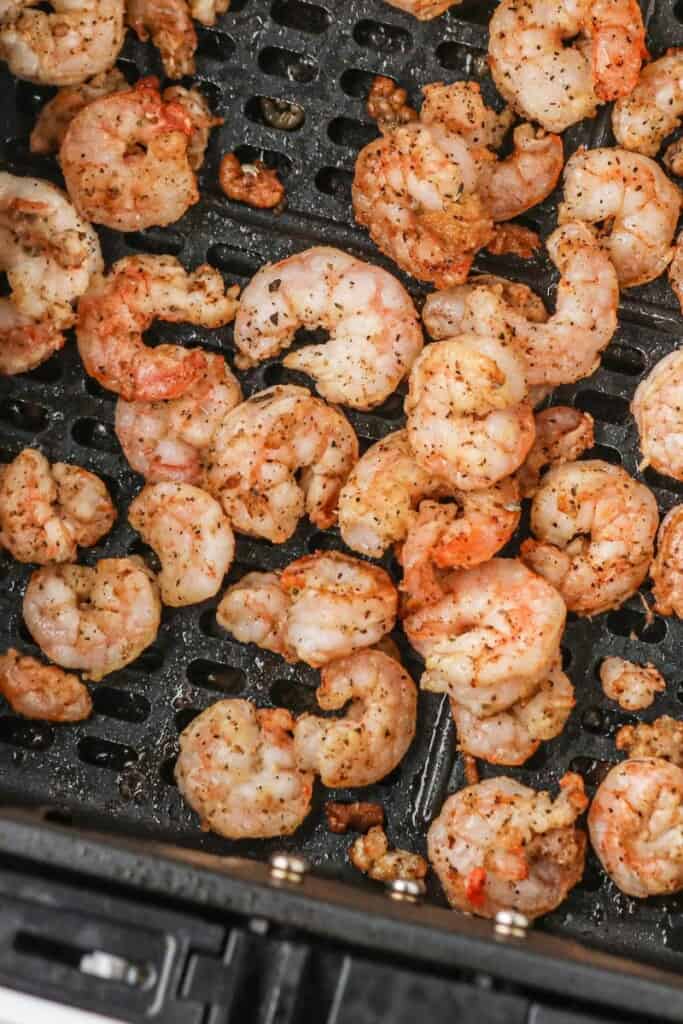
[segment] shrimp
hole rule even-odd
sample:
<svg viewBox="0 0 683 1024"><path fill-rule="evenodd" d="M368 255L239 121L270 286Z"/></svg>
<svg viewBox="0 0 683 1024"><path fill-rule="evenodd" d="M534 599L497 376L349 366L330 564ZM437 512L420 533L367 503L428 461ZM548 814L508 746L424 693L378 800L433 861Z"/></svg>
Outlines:
<svg viewBox="0 0 683 1024"><path fill-rule="evenodd" d="M411 645L426 659L420 685L423 690L448 693L452 699L479 717L494 715L533 694L548 676L557 659L566 613L564 601L554 588L515 559L495 558L483 565L454 573L445 580L441 599L411 612L402 623Z"/></svg>
<svg viewBox="0 0 683 1024"><path fill-rule="evenodd" d="M422 880L428 872L428 863L422 856L402 849L390 850L387 837L382 826L372 826L365 835L359 836L349 848L349 860L360 871L376 881L388 882L399 879Z"/></svg>
<svg viewBox="0 0 683 1024"><path fill-rule="evenodd" d="M132 468L145 477L147 483L168 482L200 484L202 477L202 460L214 434L228 413L242 401L241 388L223 356L205 351L205 370L180 398L154 402L129 402L120 397L116 405L115 430L125 456Z"/></svg>
<svg viewBox="0 0 683 1024"><path fill-rule="evenodd" d="M76 86L67 86L58 90L57 94L42 107L30 135L30 149L32 153L47 155L58 152L69 125L75 115L94 99L116 92L127 91L130 87L122 72L115 68L111 68Z"/></svg>
<svg viewBox="0 0 683 1024"><path fill-rule="evenodd" d="M660 758L638 758L625 761L613 767L597 790L588 815L588 825L592 845L605 870L617 886L628 895L641 898L666 893L673 893L683 889L683 769Z"/></svg>
<svg viewBox="0 0 683 1024"><path fill-rule="evenodd" d="M658 532L657 541L657 553L650 567L650 575L653 581L654 609L661 615L674 615L683 619L683 505L677 505L672 508L663 519Z"/></svg>
<svg viewBox="0 0 683 1024"><path fill-rule="evenodd" d="M199 815L202 828L232 839L263 838L292 834L310 812L313 776L295 764L293 736L294 721L289 712L281 708L257 710L250 701L241 699L224 699L208 707L186 727L180 736L180 752L175 769L175 779L185 800Z"/></svg>
<svg viewBox="0 0 683 1024"><path fill-rule="evenodd" d="M53 666L48 666L29 656L23 655L11 647L6 653L0 655L0 692L16 713L30 719L40 719L55 722L74 722L89 718L92 712L92 702L88 689L77 677Z"/></svg>
<svg viewBox="0 0 683 1024"><path fill-rule="evenodd" d="M581 148L568 160L564 173L564 198L558 209L559 224L578 220L594 225L607 221L608 229L600 233L600 239L615 267L621 288L627 288L653 281L665 270L673 256L672 242L681 207L681 192L658 165L648 157L619 148L600 148L589 150Z"/></svg>
<svg viewBox="0 0 683 1024"><path fill-rule="evenodd" d="M532 502L531 529L536 538L523 541L520 556L529 566L558 588L569 610L589 616L618 607L637 591L647 574L654 552L654 543L659 518L655 497L648 488L635 480L622 468L597 459L555 466L546 474Z"/></svg>
<svg viewBox="0 0 683 1024"><path fill-rule="evenodd" d="M77 565L53 565L34 571L29 580L23 602L23 617L29 631L48 658L64 668L81 670L87 678L97 681L135 660L156 639L161 617L161 607L154 577L139 557L100 559L94 568Z"/></svg>
<svg viewBox="0 0 683 1024"><path fill-rule="evenodd" d="M19 374L29 371L41 364L62 348L65 342L65 335L51 320L36 322L20 313L10 300L0 298L0 376Z"/></svg>
<svg viewBox="0 0 683 1024"><path fill-rule="evenodd" d="M452 6L462 2L462 0L386 0L390 5L398 9L414 16L420 20L430 20L442 14Z"/></svg>
<svg viewBox="0 0 683 1024"><path fill-rule="evenodd" d="M153 44L159 51L166 76L172 79L177 79L195 74L195 63L194 56L197 46L197 37L188 6L187 0L126 0L127 22L141 41L146 42L151 38Z"/></svg>
<svg viewBox="0 0 683 1024"><path fill-rule="evenodd" d="M98 275L80 302L77 329L78 347L86 372L104 386L130 401L154 401L179 398L187 393L207 370L206 357L201 350L165 344L152 348L144 345L142 336L156 318L169 322L188 322L208 328L223 326L233 319L236 308L236 288L225 289L220 273L205 263L189 274L173 256L128 256L116 262L107 276Z"/></svg>
<svg viewBox="0 0 683 1024"><path fill-rule="evenodd" d="M618 732L616 738L617 749L626 751L628 758L661 758L683 768L683 723L666 715L660 717L651 723L639 722L635 725L623 726Z"/></svg>
<svg viewBox="0 0 683 1024"><path fill-rule="evenodd" d="M358 441L351 426L341 412L313 396L304 388L281 384L257 393L227 415L216 431L205 455L206 467L204 485L220 501L236 531L282 543L292 535L300 518L305 514L323 530L335 522L339 491L358 455Z"/></svg>
<svg viewBox="0 0 683 1024"><path fill-rule="evenodd" d="M618 99L612 110L612 127L617 143L625 149L638 152L649 157L655 157L666 137L680 126L683 113L683 49L670 48L661 58L646 65L642 70L637 83L630 93Z"/></svg>
<svg viewBox="0 0 683 1024"><path fill-rule="evenodd" d="M678 300L682 313L683 311L683 232L677 236L672 259L669 265L668 274L669 282ZM683 174L683 165L679 172Z"/></svg>
<svg viewBox="0 0 683 1024"><path fill-rule="evenodd" d="M579 0L570 6L562 0L501 0L489 23L489 64L494 81L500 93L518 114L541 125L548 131L561 132L584 118L595 116L599 104L628 94L636 84L643 59L647 54L642 16L636 0Z"/></svg>
<svg viewBox="0 0 683 1024"><path fill-rule="evenodd" d="M69 195L80 214L94 222L125 232L141 230L153 226L165 226L178 220L199 198L196 178L190 160L190 145L196 127L187 103L180 103L177 99L167 102L162 98L156 78L145 78L127 91L113 93L92 101L72 118L61 145L59 159Z"/></svg>
<svg viewBox="0 0 683 1024"><path fill-rule="evenodd" d="M309 345L285 356L284 366L309 374L315 381L318 392L329 401L342 403L360 409L370 409L382 403L407 375L424 344L418 317L410 296L400 283L386 271L330 247L316 247L262 268L243 291L235 322L236 365L241 369L249 368L289 347L297 330L323 328L330 333L329 341L322 345Z"/></svg>
<svg viewBox="0 0 683 1024"><path fill-rule="evenodd" d="M231 0L189 0L190 12L193 18L200 22L202 25L210 27L216 24L217 18L229 9Z"/></svg>
<svg viewBox="0 0 683 1024"><path fill-rule="evenodd" d="M519 357L492 337L460 335L453 338L427 346L412 370L405 405L409 441L417 460L426 470L461 490L484 490L514 472L522 464L534 441L534 424L532 410L526 401L527 395L525 368Z"/></svg>
<svg viewBox="0 0 683 1024"><path fill-rule="evenodd" d="M304 714L298 718L294 732L295 756L298 767L318 773L324 786L333 788L367 786L385 777L399 764L411 744L416 729L417 695L415 686L409 675L396 660L377 650L364 650L334 662L323 669L316 697L324 711L339 710L351 702L343 718L321 718L312 714Z"/></svg>
<svg viewBox="0 0 683 1024"><path fill-rule="evenodd" d="M3 4L0 13L0 60L6 61L11 72L18 77L38 84L63 86L79 84L89 77L108 70L115 62L123 43L124 33L124 0L51 0L52 11L29 10L38 0L13 0Z"/></svg>
<svg viewBox="0 0 683 1024"><path fill-rule="evenodd" d="M131 504L128 517L130 523L156 552L161 562L161 571L158 578L161 599L164 604L177 607L198 603L213 596L217 593L232 562L234 554L234 537L229 523L217 501L201 489L185 483L156 483L144 487Z"/></svg>
<svg viewBox="0 0 683 1024"><path fill-rule="evenodd" d="M182 86L174 85L165 89L161 95L165 104L176 103L186 112L190 120L191 127L187 151L187 158L192 170L197 171L202 167L209 141L211 130L215 127L222 125L224 121L222 117L213 115L208 102L204 95L196 88L189 89Z"/></svg>
<svg viewBox="0 0 683 1024"><path fill-rule="evenodd" d="M531 499L536 494L543 472L552 466L576 460L594 445L594 421L592 415L569 406L552 406L534 415L536 431L535 441L524 463L516 473L522 497Z"/></svg>
<svg viewBox="0 0 683 1024"><path fill-rule="evenodd" d="M537 691L529 697L512 705L506 710L485 718L478 717L461 704L451 700L451 709L457 732L458 746L462 753L495 764L514 766L523 764L536 752L541 742L554 738L560 734L575 704L573 685L561 669L559 659L553 666L547 679L541 682Z"/></svg>
<svg viewBox="0 0 683 1024"><path fill-rule="evenodd" d="M683 350L679 349L664 356L638 385L631 404L631 411L638 429L640 446L643 457L639 467L641 471L648 466L665 475L683 481Z"/></svg>
<svg viewBox="0 0 683 1024"><path fill-rule="evenodd" d="M217 609L217 622L240 642L251 642L282 655L289 661L303 661L316 668L351 654L356 650L376 645L395 625L398 602L397 592L389 576L383 569L332 550L304 557L290 564L281 574L252 572L227 590Z"/></svg>
<svg viewBox="0 0 683 1024"><path fill-rule="evenodd" d="M430 335L438 340L468 331L482 336L506 337L526 363L528 384L532 388L553 388L563 383L570 383L592 374L599 364L600 355L616 331L619 290L617 276L609 256L585 224L574 222L565 224L553 232L546 242L548 253L561 275L557 291L555 313L549 317L542 314L528 289L493 277L474 277L465 285L435 293L427 298L423 312L424 323Z"/></svg>
<svg viewBox="0 0 683 1024"><path fill-rule="evenodd" d="M666 683L659 671L650 662L643 666L618 657L609 657L604 659L600 667L600 679L603 691L608 698L617 702L622 709L629 711L643 710L652 704L657 693L662 692L666 689Z"/></svg>
<svg viewBox="0 0 683 1024"><path fill-rule="evenodd" d="M586 834L575 827L575 821L588 804L580 776L567 772L560 781L560 793L553 801L548 791L536 791L508 778L492 778L465 788L448 798L428 831L428 856L452 907L484 917L494 917L499 910L514 910L532 919L555 909L580 880L584 870Z"/></svg>

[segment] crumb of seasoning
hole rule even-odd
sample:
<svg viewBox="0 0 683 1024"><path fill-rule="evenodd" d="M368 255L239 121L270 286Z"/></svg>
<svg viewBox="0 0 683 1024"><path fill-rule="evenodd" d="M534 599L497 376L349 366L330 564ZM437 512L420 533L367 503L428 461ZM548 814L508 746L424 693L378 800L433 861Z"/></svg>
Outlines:
<svg viewBox="0 0 683 1024"><path fill-rule="evenodd" d="M408 104L406 90L398 85L390 78L383 76L376 76L373 80L367 99L367 110L369 117L376 121L381 131L390 130L400 125L416 120L418 116L416 111Z"/></svg>
<svg viewBox="0 0 683 1024"><path fill-rule="evenodd" d="M342 834L351 831L365 833L372 827L384 825L384 811L381 804L365 802L343 803L327 801L324 807L329 831Z"/></svg>
<svg viewBox="0 0 683 1024"><path fill-rule="evenodd" d="M486 247L489 252L495 255L515 255L524 259L532 259L541 247L541 242L537 233L530 229L518 224L510 223L497 223L494 228L494 233L491 239L487 242Z"/></svg>
<svg viewBox="0 0 683 1024"><path fill-rule="evenodd" d="M233 152L222 157L219 172L219 182L222 190L229 198L258 209L277 209L280 213L285 207L285 190L276 170L268 168L260 161L242 164Z"/></svg>
<svg viewBox="0 0 683 1024"><path fill-rule="evenodd" d="M374 826L364 835L358 837L349 849L349 860L361 872L378 881L388 882L399 879L422 879L426 876L428 869L427 861L421 855L400 849L390 849L386 835L381 826Z"/></svg>

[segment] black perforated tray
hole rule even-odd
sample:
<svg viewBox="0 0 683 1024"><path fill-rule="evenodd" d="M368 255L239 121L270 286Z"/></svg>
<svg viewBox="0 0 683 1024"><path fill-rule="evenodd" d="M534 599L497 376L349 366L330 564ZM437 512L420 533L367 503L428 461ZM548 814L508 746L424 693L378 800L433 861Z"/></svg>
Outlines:
<svg viewBox="0 0 683 1024"><path fill-rule="evenodd" d="M488 100L498 102L483 59L491 3L469 0L434 22L421 24L376 0L325 0L319 6L299 0L233 0L232 9L213 30L201 30L196 80L226 124L213 133L201 179L201 201L175 226L126 236L100 231L107 261L137 251L175 254L189 267L207 259L231 282L243 283L262 264L324 241L390 267L354 223L349 204L355 152L376 134L363 108L373 74L388 74L408 88L414 103L426 82L475 76ZM275 847L301 850L319 872L369 886L346 862L347 837L331 835L325 827L321 803L332 794L317 789L314 811L294 838L269 842L231 843L201 832L172 782L178 733L199 710L223 696L236 694L299 711L313 706L317 673L232 641L215 626L215 601L185 609L165 609L158 641L135 664L91 687L96 714L85 723L57 728L23 721L0 708L0 798L4 803L46 807L83 825L161 839L216 853L265 858ZM142 483L127 467L113 430L114 398L83 374L72 339L64 351L30 374L0 380L1 458L9 461L24 445L35 444L51 459L72 461L100 473L111 486L122 515L104 543L83 553L84 562L141 550L126 520L127 505ZM580 771L591 789L614 757L613 733L626 718L607 704L597 680L596 666L608 652L652 662L667 676L668 688L643 717L680 713L682 622L655 617L649 626L638 596L621 609L590 621L570 617L562 649L578 702L564 733L541 749L525 767L508 772L534 786L552 786L568 767ZM593 453L637 473L636 431L627 406L639 379L680 340L683 320L665 278L624 297L618 331L595 376L557 394L595 416L597 443ZM624 897L606 880L591 854L583 882L560 909L539 926L632 955L677 967L683 947L683 906L677 898L639 902ZM446 699L421 693L418 735L407 757L391 776L362 795L384 803L392 842L422 851L426 828L447 794L463 783ZM30 156L26 141L36 113L51 91L17 81L0 71L2 164L9 171L60 180L55 160ZM219 155L234 148L244 158L260 157L279 168L287 188L288 210L280 216L231 203L216 188ZM311 550L342 546L336 531L321 534L303 523L290 543L281 546L240 538L231 581L251 568L274 569ZM15 644L36 651L21 621L21 597L31 569L2 556L0 563L0 645ZM402 396L397 394L371 414L349 413L364 446L401 425ZM554 279L548 262L503 261L483 256L477 264L527 282L551 300ZM231 328L213 331L163 325L150 334L232 354ZM668 0L661 0L651 18L649 42L654 55L683 40L683 31ZM277 131L264 122L258 97L273 97L299 104L305 118L296 131ZM129 36L118 64L129 78L162 71L154 50ZM566 133L566 149L612 142L607 110ZM306 380L272 361L241 377L246 394L280 381ZM683 485L645 472L663 513L681 499ZM547 200L525 220L545 237L555 224L555 203ZM404 645L407 666L419 679L419 661ZM413 296L420 297L421 287L404 278ZM434 883L431 898L443 902Z"/></svg>

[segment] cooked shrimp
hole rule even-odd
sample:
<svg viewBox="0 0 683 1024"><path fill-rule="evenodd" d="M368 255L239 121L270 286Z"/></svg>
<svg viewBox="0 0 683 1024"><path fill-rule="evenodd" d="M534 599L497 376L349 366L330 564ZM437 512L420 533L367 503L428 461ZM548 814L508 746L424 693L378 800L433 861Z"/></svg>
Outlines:
<svg viewBox="0 0 683 1024"><path fill-rule="evenodd" d="M197 46L197 37L188 6L187 0L126 0L127 22L141 41L145 42L151 38L153 45L159 50L165 73L170 79L177 79L195 74L195 63L194 56Z"/></svg>
<svg viewBox="0 0 683 1024"><path fill-rule="evenodd" d="M619 295L618 280L610 258L587 226L577 221L557 228L547 240L547 251L561 275L557 290L555 314L543 316L526 288L488 276L472 278L468 284L428 296L423 312L424 323L431 336L437 339L446 338L462 332L470 332L484 336L507 337L527 364L527 379L530 387L553 388L563 383L570 383L593 373L599 364L600 353L608 344L616 330Z"/></svg>
<svg viewBox="0 0 683 1024"><path fill-rule="evenodd" d="M592 845L604 868L618 887L629 895L642 898L659 894L677 892L683 888L683 769L660 758L637 758L620 763L611 770L596 792L588 816L589 831Z"/></svg>
<svg viewBox="0 0 683 1024"><path fill-rule="evenodd" d="M531 499L537 491L543 472L552 466L577 460L582 454L594 446L594 421L592 415L569 406L552 406L535 414L536 435L534 443L524 463L516 473L522 497Z"/></svg>
<svg viewBox="0 0 683 1024"><path fill-rule="evenodd" d="M191 16L205 26L209 27L215 25L217 18L228 10L230 5L231 0L189 0Z"/></svg>
<svg viewBox="0 0 683 1024"><path fill-rule="evenodd" d="M12 375L27 372L44 362L64 345L65 335L51 320L36 322L20 313L11 300L0 298L0 375Z"/></svg>
<svg viewBox="0 0 683 1024"><path fill-rule="evenodd" d="M105 387L130 401L154 401L177 398L186 394L206 372L207 361L202 350L164 344L152 348L145 345L142 336L156 318L169 322L186 322L213 328L225 325L233 319L237 305L235 288L226 289L218 271L204 264L189 274L173 256L126 256L114 264L107 276L98 275L80 302L77 330L78 348L86 371Z"/></svg>
<svg viewBox="0 0 683 1024"><path fill-rule="evenodd" d="M616 738L617 749L626 751L629 758L661 758L683 768L683 722L665 715L658 718L652 723L639 722L635 725L623 726L618 732Z"/></svg>
<svg viewBox="0 0 683 1024"><path fill-rule="evenodd" d="M547 679L540 683L538 690L531 696L512 705L506 710L485 718L478 717L461 704L451 700L451 708L457 732L458 746L462 753L494 764L507 765L522 765L535 753L542 741L550 740L560 734L575 704L573 685L561 669L559 659L551 670Z"/></svg>
<svg viewBox="0 0 683 1024"><path fill-rule="evenodd" d="M114 64L123 43L124 0L51 0L51 12L26 9L36 5L36 0L13 0L0 8L0 59L6 61L11 72L19 78L45 85L72 85L80 83L91 76L107 70Z"/></svg>
<svg viewBox="0 0 683 1024"><path fill-rule="evenodd" d="M683 481L683 350L677 349L661 359L638 385L631 404L631 411L638 427L640 446L643 457L639 469L651 466L658 472Z"/></svg>
<svg viewBox="0 0 683 1024"><path fill-rule="evenodd" d="M581 878L584 867L586 836L573 824L588 804L580 776L567 772L560 781L560 793L554 801L547 791L536 791L508 778L492 778L464 789L448 798L428 831L428 857L440 880L449 903L455 908L484 917L494 917L499 910L515 910L533 919L556 908Z"/></svg>
<svg viewBox="0 0 683 1024"><path fill-rule="evenodd" d="M609 657L604 659L600 667L600 679L603 691L608 698L617 702L622 709L629 711L643 710L652 704L657 693L663 692L666 688L666 684L660 672L650 662L643 666L618 657Z"/></svg>
<svg viewBox="0 0 683 1024"><path fill-rule="evenodd" d="M24 620L33 638L49 659L65 668L82 670L87 677L96 681L133 661L155 640L160 623L161 607L154 577L139 557L101 559L94 568L77 565L55 565L36 570L29 579L23 602Z"/></svg>
<svg viewBox="0 0 683 1024"><path fill-rule="evenodd" d="M199 485L202 477L202 460L216 430L228 413L242 401L241 388L223 356L205 351L205 370L181 397L165 401L149 402L128 402L119 397L116 408L115 430L125 456L132 468L145 477L148 483L172 481Z"/></svg>
<svg viewBox="0 0 683 1024"><path fill-rule="evenodd" d="M386 271L330 247L316 247L262 268L243 291L235 322L236 365L241 369L249 368L289 347L299 328L328 330L331 337L325 344L307 346L285 356L284 365L312 376L320 394L330 401L366 410L382 403L407 375L424 344L419 320L410 296L400 283Z"/></svg>
<svg viewBox="0 0 683 1024"><path fill-rule="evenodd" d="M463 1L461 0L386 0L390 5L414 16L420 20L428 20L436 17L442 14L452 6Z"/></svg>
<svg viewBox="0 0 683 1024"><path fill-rule="evenodd" d="M295 763L293 737L294 720L288 711L280 708L257 710L249 700L225 699L207 708L187 726L180 736L180 751L175 770L176 781L183 796L200 817L202 828L232 839L261 838L290 834L296 830L310 811L313 775L300 769Z"/></svg>
<svg viewBox="0 0 683 1024"><path fill-rule="evenodd" d="M677 237L672 260L669 265L668 274L669 282L678 300L683 313L683 233L680 233ZM683 173L683 166L680 171Z"/></svg>
<svg viewBox="0 0 683 1024"><path fill-rule="evenodd" d="M516 559L495 558L483 565L454 573L445 580L442 599L417 610L404 619L404 629L410 642L425 659L425 669L420 684L422 689L446 693L474 714L483 717L493 715L530 696L547 677L556 661L566 615L564 602L556 590Z"/></svg>
<svg viewBox="0 0 683 1024"><path fill-rule="evenodd" d="M665 138L680 126L683 113L683 50L672 48L665 55L645 66L633 90L618 100L612 111L612 128L618 144L626 149L638 152L649 157L656 156Z"/></svg>
<svg viewBox="0 0 683 1024"><path fill-rule="evenodd" d="M161 562L161 571L158 578L161 599L164 604L176 607L202 602L217 593L232 562L234 554L234 537L229 523L217 501L201 489L185 483L156 483L144 487L131 504L128 517L130 523L156 552Z"/></svg>
<svg viewBox="0 0 683 1024"><path fill-rule="evenodd" d="M647 54L642 16L636 0L580 0L570 6L562 0L547 3L541 0L501 0L489 23L489 62L494 82L502 95L520 115L537 122L549 131L560 132L584 118L594 116L599 104L628 94L636 84L642 61Z"/></svg>
<svg viewBox="0 0 683 1024"><path fill-rule="evenodd" d="M187 88L177 85L166 88L161 95L165 104L176 103L184 109L190 119L191 127L187 151L187 157L191 168L196 171L200 169L203 164L211 130L223 123L224 118L213 115L206 97L196 88Z"/></svg>
<svg viewBox="0 0 683 1024"><path fill-rule="evenodd" d="M673 255L672 242L681 207L681 192L654 161L647 157L618 148L599 148L591 150L579 149L567 162L564 173L564 198L558 210L560 224L570 221L583 221L591 225L607 222L610 229L600 232L600 239L614 265L621 287L626 288L652 281L665 270Z"/></svg>
<svg viewBox="0 0 683 1024"><path fill-rule="evenodd" d="M416 729L417 695L415 686L409 675L396 660L377 650L364 650L332 663L323 669L316 697L323 711L339 710L350 704L343 718L321 718L313 714L304 714L298 718L294 731L295 757L299 767L319 774L323 785L333 788L371 785L388 775L400 762L411 744Z"/></svg>
<svg viewBox="0 0 683 1024"><path fill-rule="evenodd" d="M111 529L116 517L116 510L105 485L96 475L76 466L60 463L51 464L38 450L26 448L5 468L0 478L0 542L18 561L41 564L75 561L78 547L92 546Z"/></svg>
<svg viewBox="0 0 683 1024"><path fill-rule="evenodd" d="M531 511L531 528L535 538L523 542L520 555L528 565L558 588L569 610L585 615L592 615L618 607L637 590L645 578L654 553L654 542L658 524L658 512L655 497L648 488L635 480L622 468L597 459L555 466L545 475L533 500Z"/></svg>
<svg viewBox="0 0 683 1024"><path fill-rule="evenodd" d="M65 672L54 666L48 666L29 656L23 655L11 647L6 653L0 655L0 692L16 713L31 719L40 719L56 722L72 722L87 719L92 714L92 703L88 689L76 676Z"/></svg>
<svg viewBox="0 0 683 1024"><path fill-rule="evenodd" d="M62 87L41 109L30 136L30 149L32 153L49 154L58 152L67 129L76 114L94 99L116 92L127 91L130 87L123 74L116 68L111 68L78 85Z"/></svg>
<svg viewBox="0 0 683 1024"><path fill-rule="evenodd" d="M534 440L534 423L531 407L526 403L527 391L524 364L512 350L503 346L492 336L462 335L427 346L416 362L410 377L408 394L405 403L409 441L418 462L428 471L462 490L475 490L487 488L514 472L523 462Z"/></svg>
<svg viewBox="0 0 683 1024"><path fill-rule="evenodd" d="M122 231L138 231L151 226L165 226L178 220L200 198L189 151L195 125L186 105L177 101L165 102L160 94L156 78L141 79L131 90L106 95L89 103L72 119L61 145L59 159L69 194L78 211L92 221Z"/></svg>
<svg viewBox="0 0 683 1024"><path fill-rule="evenodd" d="M374 826L364 835L357 838L349 849L349 860L360 871L376 881L388 882L399 879L422 880L428 872L428 863L422 856L402 849L390 850L387 837L382 826Z"/></svg>
<svg viewBox="0 0 683 1024"><path fill-rule="evenodd" d="M222 504L234 528L241 532L280 543L290 538L304 513L323 530L335 522L339 491L358 455L358 442L352 427L341 413L299 386L281 385L257 393L226 416L214 435L206 455L205 486Z"/></svg>
<svg viewBox="0 0 683 1024"><path fill-rule="evenodd" d="M296 655L287 640L288 618L291 600L280 584L280 577L278 573L249 572L227 590L217 607L216 618L219 625L231 633L241 643L255 643L259 647L281 655L288 661L297 661Z"/></svg>
<svg viewBox="0 0 683 1024"><path fill-rule="evenodd" d="M653 583L654 609L662 615L675 615L683 619L683 505L677 505L670 510L661 522L657 538L657 553L650 567L650 573Z"/></svg>

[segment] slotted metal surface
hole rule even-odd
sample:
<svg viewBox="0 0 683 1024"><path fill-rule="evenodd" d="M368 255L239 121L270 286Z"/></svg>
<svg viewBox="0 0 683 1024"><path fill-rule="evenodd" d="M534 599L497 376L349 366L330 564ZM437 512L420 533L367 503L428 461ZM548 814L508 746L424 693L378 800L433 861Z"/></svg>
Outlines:
<svg viewBox="0 0 683 1024"><path fill-rule="evenodd" d="M408 88L414 103L424 83L467 77L480 80L486 100L498 102L485 66L486 26L493 4L470 0L431 23L421 24L377 0L323 0L235 0L213 30L201 30L196 80L226 124L213 133L200 181L202 198L177 225L126 236L100 231L107 260L135 252L172 253L190 267L205 260L221 270L228 282L244 283L261 264L324 241L391 268L353 222L349 196L355 153L376 133L363 108L373 74L388 74ZM154 836L212 851L263 858L282 846L303 852L318 870L365 885L345 860L349 837L328 834L321 805L336 794L317 789L314 810L294 838L235 845L202 832L171 781L178 734L197 711L227 694L301 711L313 707L317 673L232 641L216 626L214 601L186 609L166 609L157 642L133 665L92 686L96 714L86 723L60 727L22 721L0 708L0 798L5 802L45 806L78 822ZM142 481L127 468L113 430L114 398L84 375L72 339L66 349L32 374L0 381L1 456L6 462L31 443L52 459L72 461L100 473L110 483L120 511L119 523L103 543L82 553L85 562L141 550L126 520L126 508ZM596 667L608 652L654 663L667 676L668 688L643 717L680 713L682 623L657 617L650 623L638 596L621 609L590 621L570 617L562 650L577 692L577 706L563 734L543 748L524 768L508 772L534 786L553 786L567 768L579 770L592 788L615 756L613 733L627 717L607 705L597 680ZM665 279L625 295L619 330L595 376L557 394L595 416L597 444L593 453L637 473L636 432L627 406L640 377L679 343L683 320ZM561 908L541 925L632 955L676 964L683 945L683 908L677 898L637 903L617 893L590 857L585 879ZM387 780L362 792L364 798L384 803L391 840L400 845L423 850L426 828L448 792L463 784L446 700L422 693L417 737L406 759ZM0 79L2 162L6 170L60 180L55 160L30 156L27 137L38 109L52 91L15 81L5 71ZM236 148L244 159L260 157L280 169L287 190L289 209L280 216L231 203L217 189L219 155ZM286 546L240 538L230 581L252 568L278 568L308 551L342 545L335 530L322 535L305 522ZM0 563L0 642L36 651L21 621L21 598L30 570L2 556ZM547 261L498 260L484 256L477 265L526 281L552 302L553 273ZM396 395L371 414L348 414L365 445L401 425L402 395ZM649 43L654 56L683 41L683 31L670 0L663 0L649 16ZM158 324L150 334L232 354L231 328L215 331ZM154 50L128 37L119 65L129 79L162 71ZM566 133L566 149L612 143L607 110ZM306 381L272 361L241 377L246 394L281 381ZM268 127L261 98L289 101L298 108L294 131ZM645 472L664 512L682 498L683 485ZM555 202L546 201L525 219L545 236L554 227ZM420 663L403 643L408 666L418 680ZM423 289L403 278L416 297Z"/></svg>

